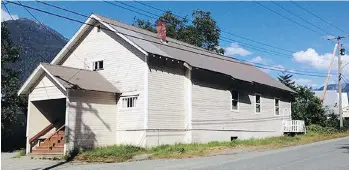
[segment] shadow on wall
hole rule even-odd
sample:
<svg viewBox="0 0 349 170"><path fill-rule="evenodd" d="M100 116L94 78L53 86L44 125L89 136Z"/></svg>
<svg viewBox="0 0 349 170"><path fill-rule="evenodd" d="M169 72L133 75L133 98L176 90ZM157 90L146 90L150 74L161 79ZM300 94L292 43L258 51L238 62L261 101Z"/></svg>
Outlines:
<svg viewBox="0 0 349 170"><path fill-rule="evenodd" d="M63 99L56 99L50 100L34 101L32 102L35 107L43 114L48 121L52 123L58 120L58 122L54 124L55 128L57 129L64 125L65 121L65 102L66 102L65 98Z"/></svg>
<svg viewBox="0 0 349 170"><path fill-rule="evenodd" d="M239 91L239 102L242 103L248 104L252 104L252 103L249 96L248 90L246 90L249 86L245 83L241 81L235 80L234 80L229 76L224 75L210 72L203 70L194 70L192 73L192 78L193 84L198 86L210 88L220 90L230 91L234 89L235 90Z"/></svg>
<svg viewBox="0 0 349 170"><path fill-rule="evenodd" d="M99 111L91 105L91 103L95 103L98 101L88 101L81 102L77 101L73 101L74 105L70 104L69 106L70 110L70 115L69 119L71 119L73 114L74 116L75 114L75 122L71 122L74 120L69 120L69 123L72 123L72 125L66 129L68 129L68 134L65 142L68 143L72 144L71 149L81 149L79 148L88 149L92 148L97 145L96 144L97 141L96 136L94 129L91 129L90 124L92 123L91 121L101 121L104 127L102 127L108 130L108 131L112 131L111 127L110 126L100 115ZM96 116L91 119L91 115L88 114L94 114L92 115ZM74 111L76 113L71 113Z"/></svg>

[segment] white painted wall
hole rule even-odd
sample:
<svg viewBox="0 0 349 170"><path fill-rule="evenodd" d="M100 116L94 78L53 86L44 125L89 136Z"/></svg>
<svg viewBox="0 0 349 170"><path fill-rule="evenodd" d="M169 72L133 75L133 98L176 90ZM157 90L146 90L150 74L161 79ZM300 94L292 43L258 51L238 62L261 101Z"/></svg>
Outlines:
<svg viewBox="0 0 349 170"><path fill-rule="evenodd" d="M44 75L39 82L33 89L29 95L30 95L30 101L46 100L50 99L54 99L65 98L65 96L64 91L54 84L48 77L48 75L44 74Z"/></svg>
<svg viewBox="0 0 349 170"><path fill-rule="evenodd" d="M110 93L99 92L83 91L77 91L69 90L68 117L68 136L67 140L68 144L68 149L71 149L75 147L81 147L90 148L96 146L101 146L112 145L116 143L116 113L117 107L115 98L116 98L114 94Z"/></svg>
<svg viewBox="0 0 349 170"><path fill-rule="evenodd" d="M261 113L255 113L255 94L247 91L254 91L251 89L247 89L239 90L239 111L231 111L231 96L230 89L235 88L228 85L225 87L219 87L213 84L205 84L204 82L193 79L192 95L193 113L193 142L230 141L232 136L236 136L240 139L258 138L282 135L282 111L286 109L285 116L289 117L291 109L290 103L282 100L280 100L280 116L276 116L274 112L274 98L269 96L262 95L261 102Z"/></svg>
<svg viewBox="0 0 349 170"><path fill-rule="evenodd" d="M113 119L115 126L113 126L116 135L112 135L114 138L114 144L131 144L143 146L145 142L144 119L144 79L146 63L144 61L145 55L139 52L115 34L102 29L99 33L96 28L93 28L83 39L80 43L61 64L64 66L86 69L92 69L93 61L103 60L104 66L104 70L97 71L106 78L110 82L121 91L123 96L132 95L138 95L137 106L136 108L130 108L126 109L122 108L122 100L116 99L117 105L115 109L109 111L115 115ZM103 141L99 141L96 143L100 143Z"/></svg>
<svg viewBox="0 0 349 170"><path fill-rule="evenodd" d="M183 130L187 128L186 116L187 114L187 96L185 70L182 63L173 62L169 60L154 58L150 58L148 62L150 66L149 79L149 98L148 127L150 129L147 133L147 146L152 146L160 144L166 144L183 143L184 139L185 131Z"/></svg>

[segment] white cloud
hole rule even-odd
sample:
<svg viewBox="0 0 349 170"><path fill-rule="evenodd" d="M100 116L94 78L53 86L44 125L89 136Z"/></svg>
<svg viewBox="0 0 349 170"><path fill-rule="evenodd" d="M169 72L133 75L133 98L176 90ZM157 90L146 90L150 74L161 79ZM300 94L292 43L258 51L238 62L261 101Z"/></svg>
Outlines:
<svg viewBox="0 0 349 170"><path fill-rule="evenodd" d="M12 20L12 18L15 20L17 20L19 17L16 15L12 15L12 17L11 19L11 14L10 16L7 12L2 9L1 10L1 22L9 20Z"/></svg>
<svg viewBox="0 0 349 170"><path fill-rule="evenodd" d="M258 56L255 57L250 60L249 61L249 62L256 63L264 63L265 61L262 57Z"/></svg>
<svg viewBox="0 0 349 170"><path fill-rule="evenodd" d="M314 82L313 80L309 79L301 78L297 78L299 79L294 79L295 83L299 85L304 86L316 88L320 87L320 85L315 83Z"/></svg>
<svg viewBox="0 0 349 170"><path fill-rule="evenodd" d="M304 64L305 64L319 70L328 70L332 56L332 54L330 53L326 53L321 55L317 53L314 49L310 48L309 48L305 51L300 51L293 54L293 59L298 62ZM338 59L336 55L332 66L332 70L337 70L338 64ZM349 55L343 55L342 58L343 65L349 62ZM347 66L343 68L343 72L345 73L349 73L349 67Z"/></svg>
<svg viewBox="0 0 349 170"><path fill-rule="evenodd" d="M229 56L238 55L242 56L246 56L252 54L251 52L239 46L238 43L231 43L229 47L224 48L225 50L225 54Z"/></svg>

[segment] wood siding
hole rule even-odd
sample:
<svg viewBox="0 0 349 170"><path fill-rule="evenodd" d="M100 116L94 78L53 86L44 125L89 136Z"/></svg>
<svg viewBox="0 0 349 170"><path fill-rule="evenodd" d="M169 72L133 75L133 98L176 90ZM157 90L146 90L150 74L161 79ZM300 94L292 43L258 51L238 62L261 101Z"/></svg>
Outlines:
<svg viewBox="0 0 349 170"><path fill-rule="evenodd" d="M50 99L54 99L65 98L65 95L60 87L51 81L48 77L49 76L45 74L29 95L30 95L30 101L46 100Z"/></svg>
<svg viewBox="0 0 349 170"><path fill-rule="evenodd" d="M122 101L119 97L116 99L117 105L115 109L109 111L116 115L113 117L114 125L112 130L117 134L109 136L114 138L114 143L121 144L121 143L136 144L143 143L144 133L136 133L127 130L144 129L144 75L146 64L144 61L145 57L144 55L112 32L102 30L98 32L96 26L84 36L82 41L78 45L65 60L61 65L83 69L88 69L92 70L93 61L103 60L104 69L97 71L102 75L110 82L121 91L123 96L126 96L130 94L134 95L138 95L137 103L137 107L133 108L122 108ZM101 141L96 141L99 143L104 143ZM101 138L97 138L98 140L102 140Z"/></svg>
<svg viewBox="0 0 349 170"><path fill-rule="evenodd" d="M82 91L73 91L69 90L68 117L68 137L67 135L68 147L70 149L77 147L90 148L96 146L102 146L111 145L116 143L116 112L117 108L115 95L111 93L96 92Z"/></svg>
<svg viewBox="0 0 349 170"><path fill-rule="evenodd" d="M156 58L150 58L148 63L150 68L149 77L149 101L148 124L149 129L147 133L147 145L150 146L160 144L166 144L170 143L183 142L185 133L184 131L187 127L186 117L187 111L187 96L185 70L182 63L177 63L177 61L173 61Z"/></svg>
<svg viewBox="0 0 349 170"><path fill-rule="evenodd" d="M240 84L227 77L216 75L214 81L209 79L212 73L198 71L193 74L192 98L193 112L193 142L225 141L230 141L232 136L236 136L241 139L275 136L282 135L282 111L286 109L285 117L289 118L291 108L290 102L286 100L281 96L277 96L280 98L280 116L276 116L274 110L274 97L268 96L265 89L260 89ZM236 112L231 110L231 89L236 89L239 93L239 108ZM261 113L255 113L255 92L261 94Z"/></svg>

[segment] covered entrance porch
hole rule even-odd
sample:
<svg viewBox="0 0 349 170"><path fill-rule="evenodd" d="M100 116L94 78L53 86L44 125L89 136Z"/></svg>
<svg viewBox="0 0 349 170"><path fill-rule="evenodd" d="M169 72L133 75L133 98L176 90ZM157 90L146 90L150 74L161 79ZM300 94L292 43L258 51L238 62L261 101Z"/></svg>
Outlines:
<svg viewBox="0 0 349 170"><path fill-rule="evenodd" d="M57 99L52 99L33 101L29 101L29 105L28 110L29 113L27 127L27 153L38 154L54 154L63 155L64 151L65 130L66 118L65 114L66 110L66 98L61 98Z"/></svg>
<svg viewBox="0 0 349 170"><path fill-rule="evenodd" d="M92 147L96 145L115 143L115 138L110 140L106 140L111 134L115 134L115 128L111 128L116 122L115 114L116 108L116 94L120 94L120 91L109 82L100 74L94 71L41 63L24 84L19 91L17 95L28 95L27 143L26 154L58 154L65 155L68 151L78 147Z"/></svg>

